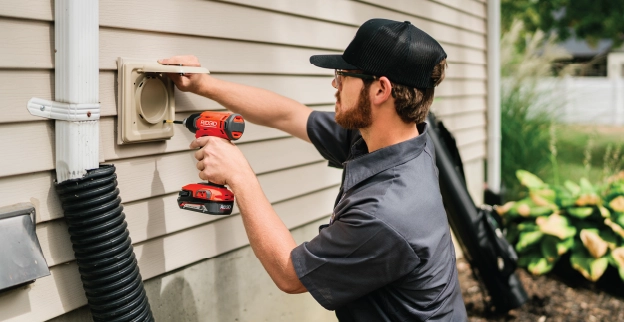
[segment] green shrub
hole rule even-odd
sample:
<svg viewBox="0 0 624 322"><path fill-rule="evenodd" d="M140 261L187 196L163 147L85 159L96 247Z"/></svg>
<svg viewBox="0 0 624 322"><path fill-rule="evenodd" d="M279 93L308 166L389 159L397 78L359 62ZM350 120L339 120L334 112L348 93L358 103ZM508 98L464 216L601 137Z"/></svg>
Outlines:
<svg viewBox="0 0 624 322"><path fill-rule="evenodd" d="M570 265L590 281L598 280L610 264L619 270L620 277L624 280L624 171L610 177L601 184L595 185L583 178L578 184L568 180L562 185L548 185L535 175L525 170L518 170L516 174L518 181L528 190L526 198L496 207L496 211L500 214L507 229L507 240L514 245L519 257L519 265L534 274L539 275L549 272L563 255L570 252Z"/></svg>

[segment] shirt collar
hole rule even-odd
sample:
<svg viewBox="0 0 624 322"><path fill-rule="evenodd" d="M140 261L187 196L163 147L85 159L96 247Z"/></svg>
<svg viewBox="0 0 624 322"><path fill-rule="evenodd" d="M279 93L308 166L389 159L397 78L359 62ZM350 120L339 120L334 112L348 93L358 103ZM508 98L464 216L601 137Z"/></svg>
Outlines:
<svg viewBox="0 0 624 322"><path fill-rule="evenodd" d="M417 137L368 153L368 149L365 141L361 138L355 142L351 148L351 155L353 157L342 164L345 170L345 176L343 184L343 191L347 191L357 184L383 171L404 163L417 157L425 148L428 127L426 123L421 123L417 125L419 133Z"/></svg>

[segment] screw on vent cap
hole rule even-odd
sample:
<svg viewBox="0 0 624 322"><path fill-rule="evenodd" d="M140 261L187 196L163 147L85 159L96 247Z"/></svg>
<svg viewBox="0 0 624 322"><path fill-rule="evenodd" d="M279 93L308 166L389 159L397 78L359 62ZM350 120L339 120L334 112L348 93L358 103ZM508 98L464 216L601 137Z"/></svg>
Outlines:
<svg viewBox="0 0 624 322"><path fill-rule="evenodd" d="M310 58L310 63L323 68L361 70L374 75L388 77L392 82L418 88L431 88L435 86L431 76L435 66L448 56L438 42L426 33L413 25L409 21L401 22L384 19L370 19L360 26L355 36L342 55L315 55Z"/></svg>

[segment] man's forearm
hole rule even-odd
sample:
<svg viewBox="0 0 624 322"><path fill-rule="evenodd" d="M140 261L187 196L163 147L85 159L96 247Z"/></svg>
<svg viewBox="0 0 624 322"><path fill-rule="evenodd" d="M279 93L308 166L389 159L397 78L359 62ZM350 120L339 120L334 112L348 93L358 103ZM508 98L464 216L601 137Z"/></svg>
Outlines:
<svg viewBox="0 0 624 322"><path fill-rule="evenodd" d="M309 115L312 110L306 106L296 101L266 90L249 86L221 80L205 74L197 93L198 94L216 101L228 109L243 116L247 121L261 125L276 128L284 131L302 139L309 141L306 130L305 124Z"/></svg>
<svg viewBox="0 0 624 322"><path fill-rule="evenodd" d="M246 231L252 248L255 254L276 285L284 292L293 294L306 292L307 290L297 277L290 255L296 244L290 232L275 212L266 198L256 177L252 175L245 180L230 185L236 197Z"/></svg>

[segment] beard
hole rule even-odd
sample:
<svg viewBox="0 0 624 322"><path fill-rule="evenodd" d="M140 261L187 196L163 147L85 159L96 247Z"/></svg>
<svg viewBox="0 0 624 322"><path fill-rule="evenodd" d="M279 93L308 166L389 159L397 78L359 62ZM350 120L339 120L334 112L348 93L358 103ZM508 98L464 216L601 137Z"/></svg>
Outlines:
<svg viewBox="0 0 624 322"><path fill-rule="evenodd" d="M372 122L371 106L370 99L368 94L370 86L365 85L361 90L358 101L355 107L350 109L344 109L335 115L335 122L345 129L356 129L367 128L371 126ZM336 92L337 103L340 103L340 93Z"/></svg>

